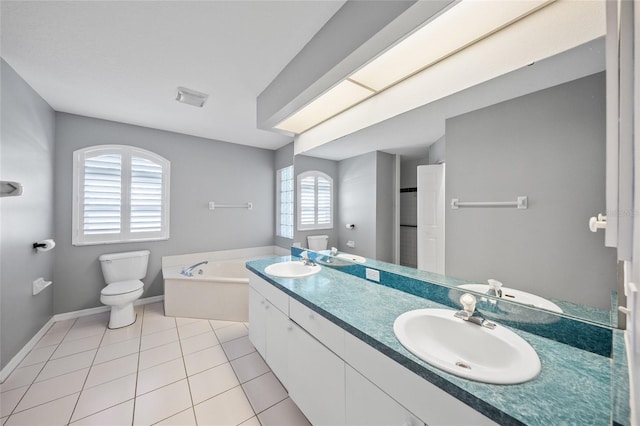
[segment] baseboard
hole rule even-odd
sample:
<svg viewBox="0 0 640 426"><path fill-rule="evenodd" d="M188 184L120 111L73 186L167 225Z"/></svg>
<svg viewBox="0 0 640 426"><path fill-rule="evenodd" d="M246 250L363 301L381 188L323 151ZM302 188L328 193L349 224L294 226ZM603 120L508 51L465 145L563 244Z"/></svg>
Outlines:
<svg viewBox="0 0 640 426"><path fill-rule="evenodd" d="M59 314L55 314L29 341L11 360L0 372L0 383L4 382L8 376L12 373L46 333L52 325L56 322L92 315L99 313L110 311L110 306L101 306ZM141 305L159 302L164 300L164 295L150 297L136 300L133 305Z"/></svg>
<svg viewBox="0 0 640 426"><path fill-rule="evenodd" d="M28 354L35 346L41 338L42 338L55 322L55 317L51 317L47 322L7 364L0 372L0 383L3 383L7 378L24 359Z"/></svg>

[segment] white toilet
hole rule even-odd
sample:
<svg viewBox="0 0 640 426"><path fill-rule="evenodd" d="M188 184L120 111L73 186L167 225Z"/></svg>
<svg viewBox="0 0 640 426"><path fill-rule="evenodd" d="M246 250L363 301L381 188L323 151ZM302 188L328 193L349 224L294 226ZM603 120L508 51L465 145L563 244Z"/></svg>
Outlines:
<svg viewBox="0 0 640 426"><path fill-rule="evenodd" d="M328 246L328 235L311 235L307 236L308 248L309 250L318 251L326 250Z"/></svg>
<svg viewBox="0 0 640 426"><path fill-rule="evenodd" d="M136 319L133 304L143 293L143 284L140 280L146 276L149 254L148 250L108 254L99 256L104 279L107 284L101 291L100 302L111 307L110 321L108 327L112 329L125 327L134 323Z"/></svg>

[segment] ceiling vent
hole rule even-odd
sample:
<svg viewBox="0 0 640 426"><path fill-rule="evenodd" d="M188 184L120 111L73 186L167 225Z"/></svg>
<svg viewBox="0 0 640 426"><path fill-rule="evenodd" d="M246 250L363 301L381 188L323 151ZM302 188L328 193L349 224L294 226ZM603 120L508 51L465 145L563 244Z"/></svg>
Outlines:
<svg viewBox="0 0 640 426"><path fill-rule="evenodd" d="M176 100L182 103L198 107L202 107L208 98L208 94L203 93L190 89L182 87L178 87L177 92Z"/></svg>

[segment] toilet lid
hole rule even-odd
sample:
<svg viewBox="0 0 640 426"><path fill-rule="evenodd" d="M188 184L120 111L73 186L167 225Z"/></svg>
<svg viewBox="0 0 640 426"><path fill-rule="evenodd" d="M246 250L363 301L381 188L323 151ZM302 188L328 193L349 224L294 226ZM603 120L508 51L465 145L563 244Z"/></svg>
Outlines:
<svg viewBox="0 0 640 426"><path fill-rule="evenodd" d="M121 281L112 283L108 285L101 290L101 295L117 295L124 294L136 291L143 288L143 283L139 280L129 280L125 281Z"/></svg>

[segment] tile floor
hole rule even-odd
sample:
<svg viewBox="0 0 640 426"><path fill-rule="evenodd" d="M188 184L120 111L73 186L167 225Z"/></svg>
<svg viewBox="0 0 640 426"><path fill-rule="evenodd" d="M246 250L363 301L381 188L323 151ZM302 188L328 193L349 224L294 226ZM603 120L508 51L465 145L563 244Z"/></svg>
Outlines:
<svg viewBox="0 0 640 426"><path fill-rule="evenodd" d="M55 323L18 367L0 387L0 426L18 425L153 425L309 425L308 421L295 405L248 339L248 323L165 317L162 302L137 306L137 322L125 329L107 330L108 312Z"/></svg>

